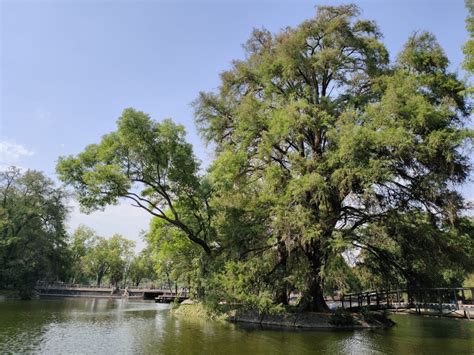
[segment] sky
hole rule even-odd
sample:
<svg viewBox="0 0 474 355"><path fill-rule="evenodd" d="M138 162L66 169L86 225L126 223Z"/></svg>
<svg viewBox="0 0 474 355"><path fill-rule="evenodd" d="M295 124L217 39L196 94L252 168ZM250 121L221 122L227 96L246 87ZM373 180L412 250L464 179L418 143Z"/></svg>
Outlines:
<svg viewBox="0 0 474 355"><path fill-rule="evenodd" d="M45 1L0 0L0 167L12 165L43 171L55 181L55 165L59 156L79 153L87 144L98 142L102 135L114 130L116 121L124 108L131 107L144 111L157 120L170 117L185 126L196 154L206 167L212 159L212 151L203 143L195 129L191 104L200 91L215 90L219 84L219 73L228 68L233 59L243 58L242 46L254 28L264 27L274 32L287 26L294 26L315 15L315 5L331 5L348 2L291 0L189 1L135 1L67 0ZM434 33L450 59L451 70L463 75L460 67L463 57L461 48L467 37L464 20L467 14L462 0L363 0L351 2L361 6L363 18L376 20L384 36L384 40L393 60L410 34L416 31L427 30ZM148 228L149 215L125 203L88 215L81 214L76 202L71 201L71 213L67 224L71 231L82 223L94 228L99 234L106 236L118 233L137 241L138 248L144 247L139 232ZM474 185L471 180L461 191L467 199L474 199Z"/></svg>

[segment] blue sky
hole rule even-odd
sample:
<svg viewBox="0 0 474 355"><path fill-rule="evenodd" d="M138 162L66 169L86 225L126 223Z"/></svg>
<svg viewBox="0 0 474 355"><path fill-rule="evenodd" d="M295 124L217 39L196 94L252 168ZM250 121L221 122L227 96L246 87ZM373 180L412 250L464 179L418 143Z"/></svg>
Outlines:
<svg viewBox="0 0 474 355"><path fill-rule="evenodd" d="M170 117L186 126L189 140L193 143L197 156L207 165L212 156L199 138L194 127L191 103L200 91L215 89L219 82L218 74L229 67L231 60L244 57L242 47L253 27L265 27L274 32L288 25L293 26L314 15L314 5L348 3L337 1L116 1L20 1L0 0L0 166L13 165L41 170L53 178L57 156L78 153L86 144L97 142L102 135L114 129L116 119L124 108L131 107L147 112L155 119ZM461 48L467 37L464 25L466 13L463 0L367 0L354 2L363 9L362 17L376 20L384 36L384 41L393 58L413 31L428 30L434 33L450 58L452 71L460 71L460 64L463 58ZM89 224L105 236L117 232L136 239L139 229L147 229L148 215L122 205L86 217L75 209L69 221L71 229L81 223ZM472 182L462 190L468 199L474 199L474 186Z"/></svg>

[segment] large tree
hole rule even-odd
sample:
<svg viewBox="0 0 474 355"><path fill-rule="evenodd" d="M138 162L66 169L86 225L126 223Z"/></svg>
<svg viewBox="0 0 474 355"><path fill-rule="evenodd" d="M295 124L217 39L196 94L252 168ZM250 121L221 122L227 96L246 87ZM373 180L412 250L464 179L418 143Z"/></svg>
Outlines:
<svg viewBox="0 0 474 355"><path fill-rule="evenodd" d="M226 176L233 176L235 186L253 184L255 193L270 201L272 215L267 231L278 242L282 241L290 253L302 253L307 263L303 301L306 309L327 310L323 295L324 268L334 255L335 245L342 243L363 247L360 234L369 223L393 223L393 213L426 212L435 226L445 222L455 226L463 200L453 187L466 179L469 168L468 159L462 149L473 133L463 126L468 112L461 93L466 89L456 75L448 72L448 59L431 34L419 33L411 36L395 65L389 65L387 52L380 40L381 36L374 22L358 19L359 9L353 5L335 7L319 7L315 18L274 35L265 30L255 30L246 47L247 59L235 61L231 69L221 75L222 83L217 93L202 93L196 103L197 121L205 138L215 144L218 164L235 170L226 172Z"/></svg>
<svg viewBox="0 0 474 355"><path fill-rule="evenodd" d="M67 236L64 224L67 209L65 205L66 195L62 189L55 187L53 181L40 172L34 171L27 171L23 172L15 168L11 168L0 172L0 287L12 287L20 291L22 297L30 297L35 283L39 280L53 281L66 277L68 262L68 255L66 241Z"/></svg>

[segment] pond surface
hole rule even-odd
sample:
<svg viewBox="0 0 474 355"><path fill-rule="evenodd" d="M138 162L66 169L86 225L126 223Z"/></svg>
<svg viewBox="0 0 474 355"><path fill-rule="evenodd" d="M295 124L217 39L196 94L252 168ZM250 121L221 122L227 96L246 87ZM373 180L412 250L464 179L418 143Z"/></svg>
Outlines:
<svg viewBox="0 0 474 355"><path fill-rule="evenodd" d="M0 353L34 353L57 354L79 353L84 354L234 354L373 354L391 353L396 354L474 354L474 321L443 319L402 315L395 315L390 317L398 323L394 328L386 330L340 331L322 331L267 329L209 321L188 320L171 316L167 305L134 300L82 299L63 299L23 301L0 301Z"/></svg>

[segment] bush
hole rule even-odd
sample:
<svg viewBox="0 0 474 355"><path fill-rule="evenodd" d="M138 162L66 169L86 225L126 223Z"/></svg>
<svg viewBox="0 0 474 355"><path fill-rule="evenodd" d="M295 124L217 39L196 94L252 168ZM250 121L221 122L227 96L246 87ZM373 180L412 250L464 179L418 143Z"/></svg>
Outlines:
<svg viewBox="0 0 474 355"><path fill-rule="evenodd" d="M342 308L337 308L335 312L330 316L329 321L330 324L338 326L350 326L354 325L354 319L351 313Z"/></svg>
<svg viewBox="0 0 474 355"><path fill-rule="evenodd" d="M368 307L363 307L360 309L360 313L364 321L370 324L373 323L374 323L375 319L374 315L370 310Z"/></svg>

